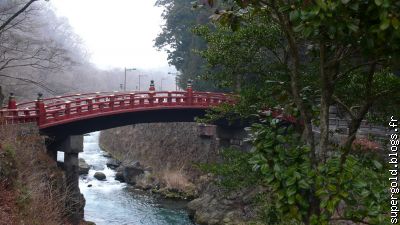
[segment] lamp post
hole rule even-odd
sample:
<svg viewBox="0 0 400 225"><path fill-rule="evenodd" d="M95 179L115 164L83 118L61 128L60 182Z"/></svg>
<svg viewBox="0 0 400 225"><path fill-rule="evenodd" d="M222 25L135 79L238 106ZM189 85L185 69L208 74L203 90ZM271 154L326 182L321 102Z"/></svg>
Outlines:
<svg viewBox="0 0 400 225"><path fill-rule="evenodd" d="M138 87L139 85L139 92L141 90L140 86L141 88L141 77L145 77L148 75L140 74L139 74L138 78L139 76L139 82Z"/></svg>
<svg viewBox="0 0 400 225"><path fill-rule="evenodd" d="M124 91L126 91L126 79L127 71L133 71L137 69L135 68L126 68L125 66L125 70L124 85Z"/></svg>
<svg viewBox="0 0 400 225"><path fill-rule="evenodd" d="M178 91L178 82L179 80L178 75L180 75L180 73L178 72L168 72L168 74L175 75L175 83L176 91Z"/></svg>
<svg viewBox="0 0 400 225"><path fill-rule="evenodd" d="M161 80L160 85L161 83L160 87L160 91L163 91L163 81L168 79L168 77L162 77Z"/></svg>

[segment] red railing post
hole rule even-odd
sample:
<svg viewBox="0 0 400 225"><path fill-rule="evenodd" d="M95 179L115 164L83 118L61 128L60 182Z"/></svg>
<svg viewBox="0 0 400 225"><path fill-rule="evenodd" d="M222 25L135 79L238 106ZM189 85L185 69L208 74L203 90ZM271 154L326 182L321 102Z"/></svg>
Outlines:
<svg viewBox="0 0 400 225"><path fill-rule="evenodd" d="M25 110L24 113L24 118L23 122L30 122L30 111L29 110Z"/></svg>
<svg viewBox="0 0 400 225"><path fill-rule="evenodd" d="M17 109L16 102L14 95L14 93L10 93L8 104L8 109L13 110L13 111L9 113L9 116L16 117L18 116L18 112L15 110ZM13 122L15 118L13 118L12 120Z"/></svg>
<svg viewBox="0 0 400 225"><path fill-rule="evenodd" d="M120 108L123 109L125 105L125 95L122 95L121 98L123 99L119 101L120 104Z"/></svg>
<svg viewBox="0 0 400 225"><path fill-rule="evenodd" d="M186 97L186 104L188 105L192 105L193 103L193 95L192 84L192 80L189 79L187 82L187 88L186 92L187 90Z"/></svg>
<svg viewBox="0 0 400 225"><path fill-rule="evenodd" d="M154 95L155 89L154 80L151 80L149 90L149 94L148 92L149 98L148 100L151 107L152 106L154 105Z"/></svg>
<svg viewBox="0 0 400 225"><path fill-rule="evenodd" d="M100 100L100 98L101 96L99 92L96 92L96 95L95 102L99 102Z"/></svg>
<svg viewBox="0 0 400 225"><path fill-rule="evenodd" d="M169 105L173 104L172 103L172 96L171 92L168 92L167 103Z"/></svg>
<svg viewBox="0 0 400 225"><path fill-rule="evenodd" d="M99 111L103 111L104 107L104 104L106 103L104 103L99 100L99 106L98 104L99 110Z"/></svg>
<svg viewBox="0 0 400 225"><path fill-rule="evenodd" d="M154 80L151 80L150 83L149 91L151 92L155 92L155 87Z"/></svg>
<svg viewBox="0 0 400 225"><path fill-rule="evenodd" d="M135 100L134 101L135 94L134 93L130 93L129 96L129 103L130 107L129 105L130 108L134 108Z"/></svg>
<svg viewBox="0 0 400 225"><path fill-rule="evenodd" d="M8 109L17 109L16 101L14 95L14 93L10 93L8 104Z"/></svg>
<svg viewBox="0 0 400 225"><path fill-rule="evenodd" d="M207 92L206 101L206 106L210 106L211 104L210 92Z"/></svg>
<svg viewBox="0 0 400 225"><path fill-rule="evenodd" d="M114 95L110 95L109 99L110 97L109 108L112 110L114 108L114 104L115 96Z"/></svg>
<svg viewBox="0 0 400 225"><path fill-rule="evenodd" d="M91 98L90 97L87 101L88 108L88 112L91 113L93 110L93 99Z"/></svg>
<svg viewBox="0 0 400 225"><path fill-rule="evenodd" d="M70 117L71 109L70 110L71 103L72 102L68 101L66 102L65 103L65 117L68 118Z"/></svg>
<svg viewBox="0 0 400 225"><path fill-rule="evenodd" d="M36 101L36 107L38 118L37 123L39 126L45 123L46 118L46 114L45 105L42 98L43 94L42 93L38 93L38 97Z"/></svg>
<svg viewBox="0 0 400 225"><path fill-rule="evenodd" d="M79 115L81 114L82 110L81 104L82 102L81 98L75 98L76 113Z"/></svg>

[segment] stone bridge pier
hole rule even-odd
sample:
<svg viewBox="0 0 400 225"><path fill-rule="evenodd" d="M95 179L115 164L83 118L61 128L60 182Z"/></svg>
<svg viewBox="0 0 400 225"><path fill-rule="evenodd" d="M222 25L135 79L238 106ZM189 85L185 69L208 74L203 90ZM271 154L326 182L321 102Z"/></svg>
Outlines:
<svg viewBox="0 0 400 225"><path fill-rule="evenodd" d="M69 217L70 222L74 225L78 225L81 220L83 219L84 213L85 200L83 196L80 192L79 185L79 163L78 156L80 152L83 152L83 135L76 135L72 136L62 137L57 137L46 141L47 153L57 162L57 152L59 151L64 152L64 161L63 168L65 172L67 185L66 186L67 196L66 207Z"/></svg>
<svg viewBox="0 0 400 225"><path fill-rule="evenodd" d="M234 127L215 125L204 124L200 124L198 127L198 132L200 137L207 138L214 137L217 142L219 148L235 148L244 151L248 152L252 147L250 143L244 141L249 135L243 127Z"/></svg>

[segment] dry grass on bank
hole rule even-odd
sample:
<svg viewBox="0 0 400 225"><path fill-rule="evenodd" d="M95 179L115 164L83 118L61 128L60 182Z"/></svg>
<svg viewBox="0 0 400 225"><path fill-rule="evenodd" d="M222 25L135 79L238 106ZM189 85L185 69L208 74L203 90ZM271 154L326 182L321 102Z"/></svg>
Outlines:
<svg viewBox="0 0 400 225"><path fill-rule="evenodd" d="M180 190L184 190L189 187L193 186L193 185L183 173L182 171L177 170L173 171L171 170L167 170L163 172L161 179L165 183L166 187L166 188L171 189Z"/></svg>
<svg viewBox="0 0 400 225"><path fill-rule="evenodd" d="M0 154L9 156L7 160L0 163L0 170L5 165L14 159L16 165L12 165L16 170L14 177L7 177L3 174L0 178L4 184L12 179L11 185L0 187L0 198L4 198L3 194L7 194L8 202L4 205L0 205L0 214L2 218L0 224L22 224L55 225L66 224L65 214L66 210L64 207L66 197L65 178L63 172L58 169L55 162L45 153L44 142L43 138L39 136L37 132L17 126L0 126ZM7 216L8 220L3 220L3 216Z"/></svg>

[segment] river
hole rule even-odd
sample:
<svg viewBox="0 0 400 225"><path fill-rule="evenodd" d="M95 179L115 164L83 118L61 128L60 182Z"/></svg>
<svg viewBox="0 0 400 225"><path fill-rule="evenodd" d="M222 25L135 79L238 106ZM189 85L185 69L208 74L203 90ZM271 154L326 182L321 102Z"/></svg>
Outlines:
<svg viewBox="0 0 400 225"><path fill-rule="evenodd" d="M103 156L104 152L99 148L99 132L94 132L84 137L84 151L79 157L84 159L88 164L92 166L88 175L81 175L79 184L80 189L86 199L85 214L85 219L94 222L98 225L193 225L189 218L186 209L185 211L186 202L167 200L140 190L137 190L130 186L115 180L115 171L106 167L107 158ZM93 176L96 171L102 172L107 176L107 180L103 181L96 180Z"/></svg>

